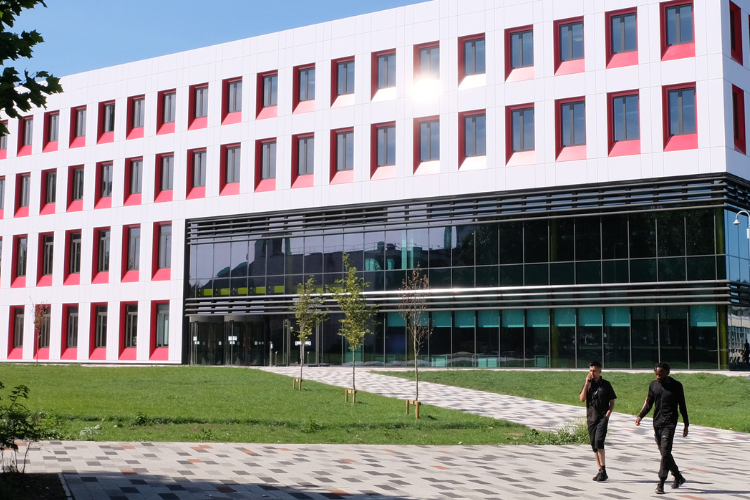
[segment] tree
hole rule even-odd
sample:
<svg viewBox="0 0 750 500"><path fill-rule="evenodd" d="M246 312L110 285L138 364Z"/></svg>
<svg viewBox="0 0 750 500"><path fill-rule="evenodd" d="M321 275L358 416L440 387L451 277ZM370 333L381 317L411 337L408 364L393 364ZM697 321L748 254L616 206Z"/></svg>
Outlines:
<svg viewBox="0 0 750 500"><path fill-rule="evenodd" d="M427 293L429 289L429 277L418 267L407 273L402 283L399 295L400 299L399 312L405 321L408 335L413 345L415 377L415 401L419 401L419 392L418 359L421 348L432 332L427 316Z"/></svg>
<svg viewBox="0 0 750 500"><path fill-rule="evenodd" d="M298 299L289 309L294 310L297 327L296 335L300 342L300 379L302 379L302 372L304 361L304 347L305 343L317 327L325 321L327 314L322 308L324 304L324 298L319 294L315 294L315 280L312 275L304 284L300 284L302 289Z"/></svg>
<svg viewBox="0 0 750 500"><path fill-rule="evenodd" d="M345 273L345 277L336 281L337 286L333 291L335 300L345 317L340 320L341 327L338 333L348 341L353 360L352 367L352 389L356 391L355 378L356 350L363 346L366 335L374 333L369 328L370 319L377 313L377 306L368 306L363 292L370 284L356 274L358 269L351 265L351 261L347 253L343 253L343 258Z"/></svg>
<svg viewBox="0 0 750 500"><path fill-rule="evenodd" d="M20 58L31 58L33 53L33 47L45 40L36 30L19 34L5 31L9 28L13 28L16 18L25 9L32 9L39 4L46 7L44 0L3 0L0 4L0 59L4 68L0 80L0 109L4 110L7 116L14 118L20 118L19 110L24 113L29 111L32 106L41 107L46 107L46 99L48 95L62 92L62 88L57 78L45 71L41 71L34 73L25 70L22 80L15 68L7 65L8 60L16 61ZM0 122L0 135L8 134L7 126Z"/></svg>

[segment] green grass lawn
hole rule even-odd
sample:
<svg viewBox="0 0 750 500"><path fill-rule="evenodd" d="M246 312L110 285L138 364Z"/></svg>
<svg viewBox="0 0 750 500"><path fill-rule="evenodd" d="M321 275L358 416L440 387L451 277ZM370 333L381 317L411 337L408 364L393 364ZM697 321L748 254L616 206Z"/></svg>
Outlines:
<svg viewBox="0 0 750 500"><path fill-rule="evenodd" d="M5 403L10 388L23 383L30 388L29 409L58 416L57 425L63 438L126 441L197 441L285 443L424 444L462 444L551 443L549 435L536 433L525 426L431 406L422 406L421 420L405 415L404 401L359 392L356 405L344 403L344 389L305 380L302 392L292 390L291 378L257 370L213 367L103 367L16 365L2 364L0 368L0 380L7 388L0 393Z"/></svg>
<svg viewBox="0 0 750 500"><path fill-rule="evenodd" d="M419 380L559 403L584 406L579 400L579 395L585 380L586 372L562 372L483 370L448 370L442 371L421 371ZM716 374L693 373L689 374L675 374L674 378L684 385L690 422L695 424L750 433L750 380L743 377L732 377ZM631 374L605 371L602 377L611 382L618 397L614 411L636 415L640 411L648 392L649 383L655 378L652 373ZM414 372L386 371L377 373L414 380Z"/></svg>

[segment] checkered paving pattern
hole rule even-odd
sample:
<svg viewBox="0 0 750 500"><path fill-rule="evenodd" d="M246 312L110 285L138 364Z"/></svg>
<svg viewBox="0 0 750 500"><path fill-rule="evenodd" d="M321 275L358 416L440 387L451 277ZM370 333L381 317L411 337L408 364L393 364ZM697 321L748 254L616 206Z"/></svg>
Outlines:
<svg viewBox="0 0 750 500"><path fill-rule="evenodd" d="M658 465L658 453L655 445L614 445L607 449L609 482L597 484L591 480L596 471L593 455L585 446L544 447L540 446L407 446L227 444L77 442L43 442L31 452L29 471L61 473L75 500L117 500L300 499L482 499L641 499L653 496ZM719 499L750 499L747 477L750 473L750 447L746 443L688 444L679 440L674 455L688 481L680 490L667 489L668 497L694 500Z"/></svg>
<svg viewBox="0 0 750 500"><path fill-rule="evenodd" d="M420 401L424 404L446 408L517 423L541 430L555 430L585 417L585 407L553 403L420 381ZM653 444L652 419L644 418L639 427L634 426L634 416L615 412L610 417L607 440L611 444ZM365 368L356 372L357 390L400 399L414 398L414 382L401 378L374 374ZM750 434L716 429L691 424L687 443L745 442L750 447ZM303 370L304 379L347 388L351 388L351 368L327 367L314 367ZM299 368L289 367L264 368L264 370L293 377L299 376ZM577 398L578 394L572 394L571 399ZM647 391L644 386L644 399Z"/></svg>

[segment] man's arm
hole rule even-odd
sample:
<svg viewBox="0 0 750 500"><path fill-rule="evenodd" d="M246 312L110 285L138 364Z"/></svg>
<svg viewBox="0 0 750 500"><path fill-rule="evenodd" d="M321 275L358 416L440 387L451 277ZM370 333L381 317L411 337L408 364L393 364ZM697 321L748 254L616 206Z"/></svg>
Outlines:
<svg viewBox="0 0 750 500"><path fill-rule="evenodd" d="M649 386L649 390L648 395L644 403L644 405L641 411L637 417L635 422L637 426L640 425L640 422L644 416L646 416L650 411L654 403L655 398L651 386Z"/></svg>
<svg viewBox="0 0 750 500"><path fill-rule="evenodd" d="M612 413L615 406L615 400L613 399L614 400L610 400L608 410L606 414L606 418L610 419L611 413Z"/></svg>
<svg viewBox="0 0 750 500"><path fill-rule="evenodd" d="M680 392L679 396L678 405L679 411L682 416L683 421L684 425L683 437L687 437L688 433L689 421L684 392L684 387L680 384Z"/></svg>
<svg viewBox="0 0 750 500"><path fill-rule="evenodd" d="M585 384L584 385L579 396L579 398L581 402L585 402L586 400L587 393L589 388L592 377L591 373L589 373L586 378Z"/></svg>

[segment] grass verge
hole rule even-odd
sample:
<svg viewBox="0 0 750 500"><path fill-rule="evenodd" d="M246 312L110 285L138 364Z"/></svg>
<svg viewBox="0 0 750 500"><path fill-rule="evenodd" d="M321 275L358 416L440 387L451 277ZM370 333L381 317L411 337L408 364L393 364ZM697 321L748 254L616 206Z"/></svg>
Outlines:
<svg viewBox="0 0 750 500"><path fill-rule="evenodd" d="M580 406L585 406L578 398L586 376L586 372L562 372L483 370L447 370L443 371L420 371L420 380L496 393ZM743 377L728 377L723 375L699 373L687 374L680 373L673 376L684 385L690 423L717 428L746 432L750 432L750 420L747 416L750 412L750 380ZM612 384L617 396L615 411L635 415L640 411L648 392L648 386L654 377L652 373L626 373L605 371L602 376ZM384 371L375 373L414 380L414 371Z"/></svg>

